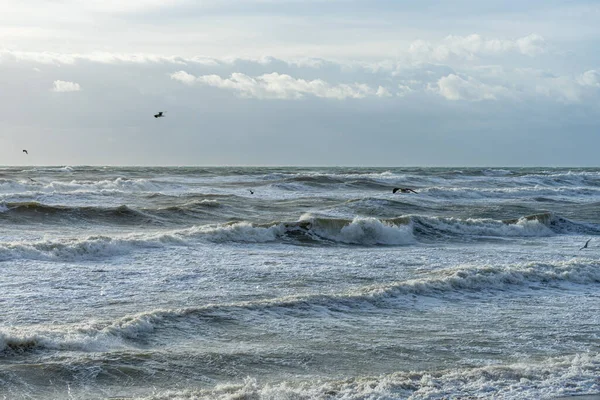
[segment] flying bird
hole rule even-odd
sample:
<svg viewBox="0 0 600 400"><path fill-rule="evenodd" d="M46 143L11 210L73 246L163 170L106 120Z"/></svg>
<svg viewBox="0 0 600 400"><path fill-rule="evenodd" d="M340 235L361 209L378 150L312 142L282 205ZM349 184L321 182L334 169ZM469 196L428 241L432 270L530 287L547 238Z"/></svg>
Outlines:
<svg viewBox="0 0 600 400"><path fill-rule="evenodd" d="M585 245L580 248L579 250L581 250L587 248L589 243L592 239L590 239L586 241Z"/></svg>
<svg viewBox="0 0 600 400"><path fill-rule="evenodd" d="M254 191L250 189L249 190L250 194L254 194Z"/></svg>
<svg viewBox="0 0 600 400"><path fill-rule="evenodd" d="M21 150L26 154L28 154L28 151L24 149L25 150Z"/></svg>
<svg viewBox="0 0 600 400"><path fill-rule="evenodd" d="M164 113L165 112L161 111L156 114L153 116L156 118L164 117Z"/></svg>
<svg viewBox="0 0 600 400"><path fill-rule="evenodd" d="M411 193L411 192L416 194L419 193L414 190L409 188L394 188L392 192L395 193L399 191L402 193Z"/></svg>

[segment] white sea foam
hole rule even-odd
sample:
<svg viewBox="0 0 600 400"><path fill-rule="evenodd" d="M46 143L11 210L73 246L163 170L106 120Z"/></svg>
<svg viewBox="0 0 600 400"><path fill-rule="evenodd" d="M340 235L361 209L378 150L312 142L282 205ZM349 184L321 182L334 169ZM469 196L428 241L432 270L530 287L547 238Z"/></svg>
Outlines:
<svg viewBox="0 0 600 400"><path fill-rule="evenodd" d="M65 328L63 325L62 330L55 329L48 329L42 330L32 333L30 328L13 328L0 330L0 358L16 354L42 350L65 351L98 352L124 348L128 345L122 339L127 335L112 335L101 332L87 332L74 328Z"/></svg>
<svg viewBox="0 0 600 400"><path fill-rule="evenodd" d="M475 219L471 218L467 219L436 217L422 217L418 216L414 217L418 223L430 229L435 233L446 233L464 236L482 236L505 237L541 237L554 235L554 233L548 226L536 219L519 218L515 223L504 223L506 222L490 219Z"/></svg>
<svg viewBox="0 0 600 400"><path fill-rule="evenodd" d="M196 227L188 232L199 235L211 241L218 242L238 242L261 243L274 241L279 237L285 233L285 228L282 224L274 225L267 227L255 226L247 222L242 222L231 224L202 226Z"/></svg>
<svg viewBox="0 0 600 400"><path fill-rule="evenodd" d="M503 176L512 175L513 173L512 171L504 169L487 169L483 171L484 176L485 175L492 176Z"/></svg>
<svg viewBox="0 0 600 400"><path fill-rule="evenodd" d="M392 297L409 294L431 295L455 292L495 290L528 284L543 284L549 282L569 282L579 284L587 284L600 282L600 262L596 261L591 262L567 261L569 262L541 263L529 263L512 266L461 266L437 271L425 278L408 280L391 284L362 289L362 295L378 298Z"/></svg>
<svg viewBox="0 0 600 400"><path fill-rule="evenodd" d="M564 198L571 197L585 197L600 196L600 188L592 188L584 186L567 187L563 186L557 187L551 187L536 185L531 186L524 186L500 188L448 187L444 187L436 186L420 189L420 194L426 194L431 197L446 199L469 199L473 200L482 199L499 199L529 198L542 196L553 197L559 196Z"/></svg>
<svg viewBox="0 0 600 400"><path fill-rule="evenodd" d="M138 399L157 400L197 400L214 399L219 400L252 399L260 400L275 399L342 399L346 400L391 399L429 400L450 398L505 399L517 399L550 398L568 394L596 394L600 389L597 380L597 375L600 368L600 356L595 353L547 359L537 363L524 363L476 368L452 369L431 372L423 371L401 372L377 376L359 376L341 380L328 380L294 381L275 383L259 383L256 379L246 378L242 384L222 384L210 389L201 390L167 391Z"/></svg>
<svg viewBox="0 0 600 400"><path fill-rule="evenodd" d="M301 222L310 222L309 230L318 236L326 239L341 243L367 245L398 245L411 244L415 242L412 232L412 227L410 224L398 226L375 218L356 217L350 222L339 220L323 218L316 218L309 214L305 214L300 219Z"/></svg>
<svg viewBox="0 0 600 400"><path fill-rule="evenodd" d="M120 178L101 180L74 180L68 181L64 180L47 182L40 179L39 181L33 182L26 180L0 180L0 192L6 194L30 193L31 192L54 193L77 192L84 193L89 192L112 191L119 191L127 193L136 192L147 192L176 191L182 189L182 185L164 181L158 181L147 179L130 179L118 177Z"/></svg>
<svg viewBox="0 0 600 400"><path fill-rule="evenodd" d="M183 240L175 234L152 234L148 235L136 234L134 235L124 235L119 237L99 236L92 236L80 239L64 239L0 243L0 261L23 258L28 259L52 261L68 261L87 260L126 254L137 248L161 247L165 245L183 244Z"/></svg>

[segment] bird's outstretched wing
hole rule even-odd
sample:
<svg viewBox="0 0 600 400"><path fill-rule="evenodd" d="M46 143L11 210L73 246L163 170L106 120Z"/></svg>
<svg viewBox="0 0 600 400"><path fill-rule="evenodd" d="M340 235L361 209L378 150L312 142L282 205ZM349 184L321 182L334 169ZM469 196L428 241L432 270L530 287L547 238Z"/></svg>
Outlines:
<svg viewBox="0 0 600 400"><path fill-rule="evenodd" d="M394 188L392 192L393 193L395 193L399 190L401 189L399 188Z"/></svg>
<svg viewBox="0 0 600 400"><path fill-rule="evenodd" d="M414 191L416 190L410 189L406 189L409 191L413 193L418 194L418 192Z"/></svg>

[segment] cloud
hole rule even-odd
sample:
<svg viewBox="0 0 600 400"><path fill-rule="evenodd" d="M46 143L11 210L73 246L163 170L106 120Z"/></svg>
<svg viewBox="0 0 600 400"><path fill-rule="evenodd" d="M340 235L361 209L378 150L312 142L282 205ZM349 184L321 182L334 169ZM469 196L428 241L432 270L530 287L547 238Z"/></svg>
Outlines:
<svg viewBox="0 0 600 400"><path fill-rule="evenodd" d="M80 91L81 87L78 83L66 81L59 80L55 80L53 84L53 86L52 91L57 92L73 92Z"/></svg>
<svg viewBox="0 0 600 400"><path fill-rule="evenodd" d="M499 55L511 52L533 57L546 52L546 43L544 38L538 34L533 34L513 40L501 39L486 39L478 34L472 34L467 36L458 36L450 35L437 44L433 44L427 41L419 40L412 42L408 49L408 53L417 60L426 61L444 61L454 58L473 60L481 56L488 56Z"/></svg>
<svg viewBox="0 0 600 400"><path fill-rule="evenodd" d="M381 86L379 86L377 90L376 95L379 97L391 97L392 95L389 91L389 90Z"/></svg>
<svg viewBox="0 0 600 400"><path fill-rule="evenodd" d="M396 95L400 97L403 97L415 91L410 87L410 86L402 84L399 84L398 87L398 91Z"/></svg>
<svg viewBox="0 0 600 400"><path fill-rule="evenodd" d="M583 86L587 86L591 87L600 88L600 72L596 70L590 70L585 72L579 77L578 82Z"/></svg>
<svg viewBox="0 0 600 400"><path fill-rule="evenodd" d="M174 56L163 56L151 54L135 53L124 53L94 52L86 54L76 53L67 53L45 52L18 51L5 49L0 49L0 61L3 59L11 59L15 61L30 62L39 64L56 65L72 65L84 61L105 64L130 63L134 64L157 63L185 64L190 63L196 63L206 65L216 65L219 63L215 59L200 57L194 57L186 58Z"/></svg>
<svg viewBox="0 0 600 400"><path fill-rule="evenodd" d="M460 100L474 101L489 100L496 100L500 97L509 97L510 93L507 88L501 86L485 84L471 77L463 78L454 74L440 78L437 83L437 90L441 96L449 100L455 101ZM436 90L435 86L433 89Z"/></svg>
<svg viewBox="0 0 600 400"><path fill-rule="evenodd" d="M542 36L535 34L531 34L527 36L516 40L516 47L521 54L527 55L532 57L546 52L546 44L545 40Z"/></svg>
<svg viewBox="0 0 600 400"><path fill-rule="evenodd" d="M332 85L320 79L311 80L297 79L289 75L275 72L254 77L241 73L234 73L228 78L222 78L218 75L204 75L196 77L184 71L180 71L170 74L171 78L188 85L199 84L230 90L237 92L243 97L247 97L263 99L271 98L278 99L299 99L309 95L317 97L341 100L351 98L357 99L372 96L385 97L389 92L381 86L374 90L370 85L356 83Z"/></svg>
<svg viewBox="0 0 600 400"><path fill-rule="evenodd" d="M171 79L179 81L186 84L191 85L195 83L196 81L196 77L184 71L180 71L170 74Z"/></svg>
<svg viewBox="0 0 600 400"><path fill-rule="evenodd" d="M490 54L502 54L506 52L535 54L542 49L543 38L532 35L513 40L484 39L481 35L449 36L443 41L444 47L421 41L413 42L411 49L416 55L421 50L424 60L436 53L438 58L461 57L474 57L472 62L465 64L456 59L441 62L409 60L400 58L363 61L355 60L333 60L312 58L294 59L282 59L268 56L215 58L199 56L164 56L141 53L94 52L85 54L0 50L0 67L25 66L32 69L39 67L52 77L54 73L63 74L66 67L78 75L78 69L101 68L110 71L156 71L157 75L189 85L203 85L231 91L242 97L266 99L297 99L309 97L340 99L375 97L380 98L414 96L432 91L448 100L481 101L505 98L538 99L545 97L560 104L595 100L600 86L600 69L596 68L582 72L573 67L569 73L558 74L550 69L538 69L539 61L531 58L519 58L516 68L509 57L495 58L488 63L480 62L475 55ZM140 83L140 90L146 90L144 84ZM140 74L140 82L145 78ZM63 91L55 87L54 91Z"/></svg>

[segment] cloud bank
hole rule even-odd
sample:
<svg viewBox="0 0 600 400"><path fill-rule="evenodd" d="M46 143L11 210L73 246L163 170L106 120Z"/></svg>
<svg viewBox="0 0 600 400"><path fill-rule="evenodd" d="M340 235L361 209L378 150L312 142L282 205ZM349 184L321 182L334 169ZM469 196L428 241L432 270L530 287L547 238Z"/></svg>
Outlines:
<svg viewBox="0 0 600 400"><path fill-rule="evenodd" d="M210 75L194 76L184 71L178 71L170 75L172 79L188 85L200 84L233 91L244 97L262 99L301 99L308 95L323 98L342 100L347 99L361 99L369 96L390 97L389 91L381 86L375 89L365 84L353 83L332 85L320 79L311 80L297 79L285 74L274 73L264 74L253 78L243 73L232 73L229 78L223 78L218 75Z"/></svg>

